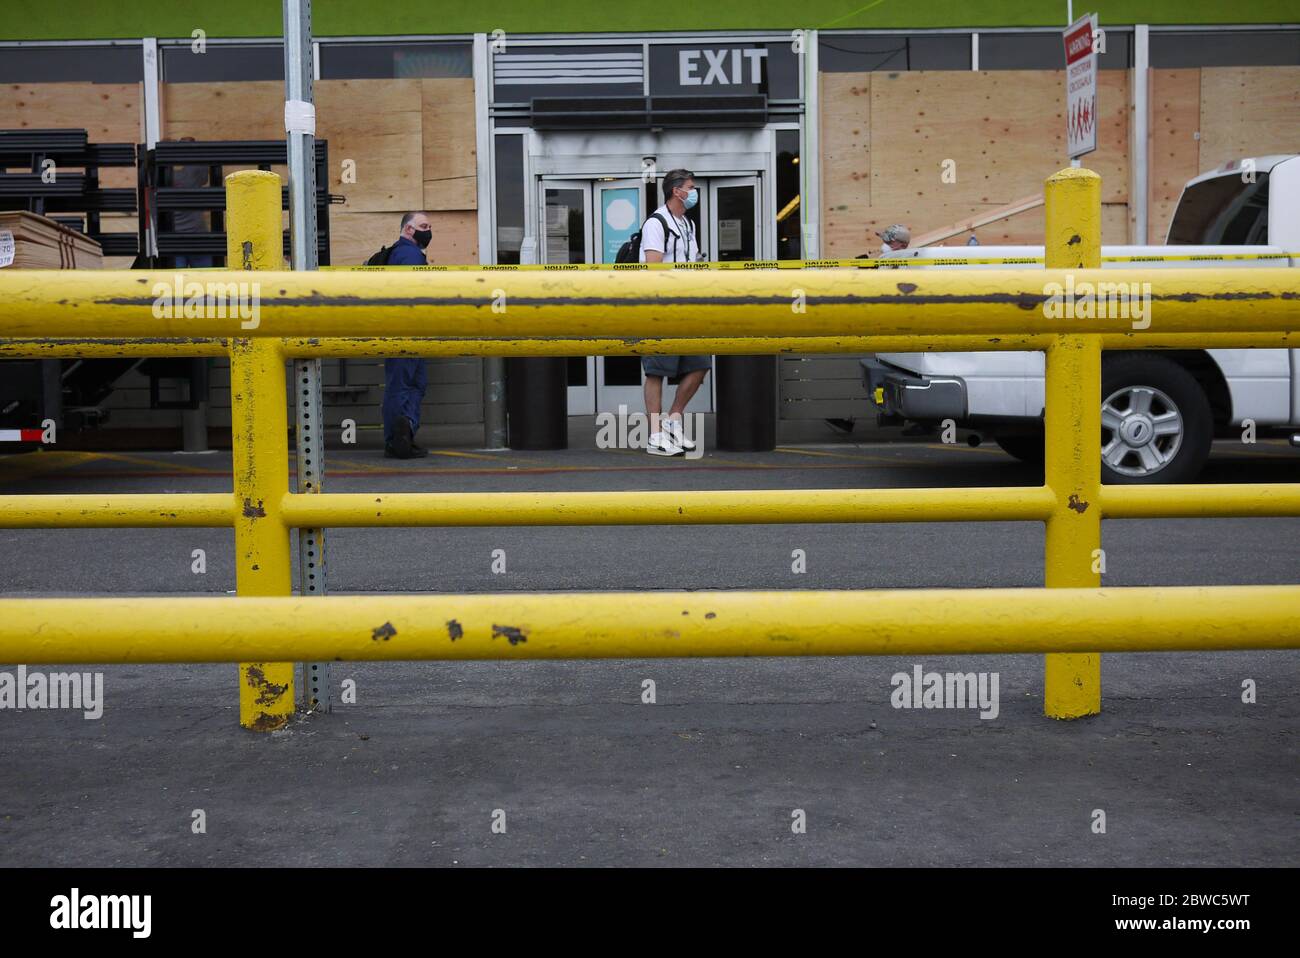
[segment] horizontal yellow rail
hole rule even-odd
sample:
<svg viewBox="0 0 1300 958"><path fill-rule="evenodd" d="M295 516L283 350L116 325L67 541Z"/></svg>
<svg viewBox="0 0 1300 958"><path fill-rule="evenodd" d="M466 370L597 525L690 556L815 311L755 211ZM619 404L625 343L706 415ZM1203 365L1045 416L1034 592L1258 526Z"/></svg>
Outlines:
<svg viewBox="0 0 1300 958"><path fill-rule="evenodd" d="M892 352L976 352L1047 349L1056 338L1052 333L1009 335L759 337L739 338L623 338L476 339L424 337L294 337L283 340L284 354L290 358L372 357L376 358L429 357L623 355L678 355L683 354L760 355ZM0 359L41 358L117 358L183 356L227 357L229 340L218 338L154 338L138 340L86 338L42 339L0 339ZM1154 329L1100 335L1103 350L1251 348L1300 348L1300 332L1268 332L1172 333Z"/></svg>
<svg viewBox="0 0 1300 958"><path fill-rule="evenodd" d="M101 528L230 527L234 525L238 505L232 493L112 493L108 494L68 494L0 495L0 528Z"/></svg>
<svg viewBox="0 0 1300 958"><path fill-rule="evenodd" d="M286 494L279 514L287 528L424 526L429 527L873 523L967 521L1047 521L1058 502L1049 486L873 489L561 492L417 493L358 493ZM0 528L94 528L231 527L239 516L256 515L258 504L238 502L232 494L209 493L181 494L83 494L0 495ZM1100 509L1105 518L1201 518L1300 516L1300 483L1101 486Z"/></svg>
<svg viewBox="0 0 1300 958"><path fill-rule="evenodd" d="M628 658L747 656L974 654L1266 649L1300 648L1300 586L1192 587L733 592L560 593L394 596L116 598L0 600L0 661L59 664L80 663Z"/></svg>
<svg viewBox="0 0 1300 958"><path fill-rule="evenodd" d="M1115 519L1132 518L1184 518L1300 516L1300 483L1254 483L1246 484L1141 485L1105 485L1101 487L1100 504L1103 517Z"/></svg>
<svg viewBox="0 0 1300 958"><path fill-rule="evenodd" d="M426 493L289 495L281 511L287 524L302 527L384 526L481 526L837 523L887 522L1047 520L1056 502L1049 488L938 489L643 491L564 493Z"/></svg>
<svg viewBox="0 0 1300 958"><path fill-rule="evenodd" d="M1101 271L1100 267L1100 177L1074 168L1047 180L1044 261L1054 269L978 271L808 270L503 270L288 273L263 269L282 264L278 177L248 170L228 177L228 255L246 271L158 272L0 271L0 357L229 355L232 381L233 492L221 494L0 496L0 527L214 526L234 529L240 598L0 600L0 660L55 662L241 661L241 724L261 731L281 727L292 711L293 660L549 658L784 655L1046 653L1044 713L1074 719L1100 711L1100 652L1300 647L1300 586L1102 589L1097 563L1102 518L1300 515L1300 484L1104 487L1100 484L1100 388L1102 350L1296 347L1300 276L1294 268ZM294 494L288 491L285 358L335 356L756 354L1017 350L1045 352L1044 486L1010 488L696 491L684 492ZM411 596L291 597L289 529L355 526L470 526L971 521L1044 521L1045 589Z"/></svg>
<svg viewBox="0 0 1300 958"><path fill-rule="evenodd" d="M447 273L366 273L218 272L203 274L205 282L249 287L258 308L255 320L234 315L185 318L183 308L158 309L159 298L173 297L173 274L136 271L69 271L54 284L44 271L0 272L0 338L62 337L257 337L427 336L484 338L691 338L863 336L1007 336L1133 332L1130 316L1048 318L1042 310L1051 284L1076 289L1083 283L1115 283L1121 275L1109 270L1075 270L888 273L884 271L673 273L561 273L475 274ZM1286 332L1294 328L1300 281L1294 269L1190 269L1155 270L1140 277L1150 296L1150 325L1164 333Z"/></svg>

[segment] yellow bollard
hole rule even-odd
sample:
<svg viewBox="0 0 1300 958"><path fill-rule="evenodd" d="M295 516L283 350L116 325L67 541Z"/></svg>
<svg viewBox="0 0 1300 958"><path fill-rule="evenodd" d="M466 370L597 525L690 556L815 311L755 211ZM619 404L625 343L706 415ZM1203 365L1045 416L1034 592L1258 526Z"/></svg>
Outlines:
<svg viewBox="0 0 1300 958"><path fill-rule="evenodd" d="M231 390L237 591L240 596L289 596L292 592L290 538L280 510L289 490L285 360L279 340L267 338L232 338L229 345ZM277 174L260 171L242 171L227 176L227 262L230 269L257 270L283 270L281 222L281 180ZM270 731L283 727L294 712L294 663L240 663L239 670L240 724L255 731ZM255 281L251 287L254 304L261 296Z"/></svg>
<svg viewBox="0 0 1300 958"><path fill-rule="evenodd" d="M1045 556L1045 586L1052 587L1096 588L1100 586L1101 511L1100 492L1100 401L1101 357L1100 338L1095 335L1059 335L1045 353L1045 483L1054 493L1055 505L1046 525ZM1094 171L1071 167L1048 178L1045 185L1046 217L1045 267L1049 269L1095 269L1100 267L1101 227L1101 178ZM1101 662L1100 653L1046 654L1044 714L1056 719L1075 719L1101 712Z"/></svg>

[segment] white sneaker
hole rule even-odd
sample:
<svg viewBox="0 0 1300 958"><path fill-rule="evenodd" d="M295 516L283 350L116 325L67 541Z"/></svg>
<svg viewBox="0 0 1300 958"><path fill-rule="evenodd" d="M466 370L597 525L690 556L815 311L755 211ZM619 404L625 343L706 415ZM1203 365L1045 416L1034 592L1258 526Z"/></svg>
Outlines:
<svg viewBox="0 0 1300 958"><path fill-rule="evenodd" d="M695 451L696 443L684 435L682 422L674 418L664 418L663 423L664 433L685 451Z"/></svg>
<svg viewBox="0 0 1300 958"><path fill-rule="evenodd" d="M660 456L676 456L683 453L683 447L675 442L672 437L664 432L659 432L651 435L646 447L647 453Z"/></svg>

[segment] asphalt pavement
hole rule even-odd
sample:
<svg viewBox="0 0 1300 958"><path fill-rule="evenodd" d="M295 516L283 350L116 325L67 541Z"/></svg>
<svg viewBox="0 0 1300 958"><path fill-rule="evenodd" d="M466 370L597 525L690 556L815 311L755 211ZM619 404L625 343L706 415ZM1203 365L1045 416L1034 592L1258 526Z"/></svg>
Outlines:
<svg viewBox="0 0 1300 958"><path fill-rule="evenodd" d="M335 664L333 690L354 682L357 699L264 736L239 729L234 665L94 667L104 675L105 709L97 721L69 711L0 710L0 865L952 865L1296 865L1298 661L1294 652L1107 655L1102 715L1070 723L1042 717L1042 656ZM807 589L1042 586L1043 531L1036 523L331 530L326 544L330 592ZM989 447L841 441L752 454L711 453L689 462L582 445L557 453L437 450L426 460L394 463L372 450L331 450L325 467L329 491L853 488L1037 484L1042 473ZM217 529L0 531L0 595L223 594L234 589L233 534ZM1107 585L1295 583L1300 572L1300 519L1112 521L1103 524ZM0 493L228 491L230 454L45 453L0 458ZM895 674L923 671L997 673L1000 701L995 719L969 709L893 708ZM1300 481L1300 454L1279 442L1219 445L1204 482ZM206 573L193 573L193 549L205 550ZM804 550L807 572L792 571L792 551ZM493 550L505 550L506 572L493 572Z"/></svg>

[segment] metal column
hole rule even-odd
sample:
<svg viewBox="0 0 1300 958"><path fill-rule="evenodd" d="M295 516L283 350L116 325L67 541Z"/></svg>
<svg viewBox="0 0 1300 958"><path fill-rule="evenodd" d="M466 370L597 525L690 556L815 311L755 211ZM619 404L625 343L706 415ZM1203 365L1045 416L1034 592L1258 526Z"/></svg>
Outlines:
<svg viewBox="0 0 1300 958"><path fill-rule="evenodd" d="M820 94L819 39L818 30L804 30L803 74L804 112L801 121L803 140L801 151L800 175L803 201L801 207L802 233L801 255L804 260L819 258L822 254L821 217L821 164L820 129L821 117Z"/></svg>
<svg viewBox="0 0 1300 958"><path fill-rule="evenodd" d="M1131 244L1144 245L1148 243L1149 164L1150 148L1149 25L1139 24L1135 26L1132 95L1132 123L1130 133L1131 181L1130 192L1132 216Z"/></svg>
<svg viewBox="0 0 1300 958"><path fill-rule="evenodd" d="M144 136L146 150L153 150L161 137L161 108L159 62L157 39L153 37L145 37L142 42L143 104ZM150 209L146 223L140 254L147 257L157 257L157 212Z"/></svg>
<svg viewBox="0 0 1300 958"><path fill-rule="evenodd" d="M479 262L485 265L496 263L494 152L489 111L491 83L490 53L486 34L478 33L473 38L473 71L474 75L479 239ZM489 449L505 449L507 436L505 359L498 356L482 358L484 425L484 446Z"/></svg>
<svg viewBox="0 0 1300 958"><path fill-rule="evenodd" d="M291 268L296 271L318 269L317 224L314 144L315 123L313 85L315 73L311 21L311 0L283 0L283 18L286 93L285 114L289 184L291 244ZM296 413L296 493L313 494L321 492L324 470L324 437L322 413L320 359L293 359L292 391ZM299 566L299 592L303 595L325 595L324 529L302 528L298 530ZM304 710L331 710L329 662L304 662L299 703Z"/></svg>

